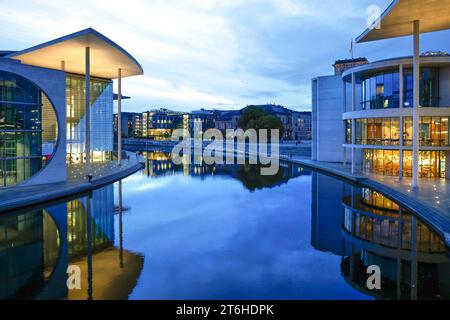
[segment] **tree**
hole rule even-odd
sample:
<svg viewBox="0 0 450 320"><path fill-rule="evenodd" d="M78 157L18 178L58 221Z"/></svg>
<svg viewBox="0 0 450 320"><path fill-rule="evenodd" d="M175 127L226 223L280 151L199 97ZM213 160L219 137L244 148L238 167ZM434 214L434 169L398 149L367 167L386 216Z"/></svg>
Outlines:
<svg viewBox="0 0 450 320"><path fill-rule="evenodd" d="M281 137L283 136L284 132L284 128L282 123L280 119L276 116L268 113L260 107L252 106L248 106L243 112L238 122L238 127L244 130L253 129L257 130L262 129L267 129L269 130L278 129Z"/></svg>

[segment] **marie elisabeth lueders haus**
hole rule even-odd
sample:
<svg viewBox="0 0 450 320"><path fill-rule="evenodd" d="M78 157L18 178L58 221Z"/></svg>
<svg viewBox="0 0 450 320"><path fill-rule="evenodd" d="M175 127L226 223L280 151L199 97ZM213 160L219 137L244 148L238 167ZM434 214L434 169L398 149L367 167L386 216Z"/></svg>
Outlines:
<svg viewBox="0 0 450 320"><path fill-rule="evenodd" d="M0 52L0 188L66 181L68 169L72 166L85 166L88 175L91 163L110 161L113 157L113 104L114 100L113 79L120 80L125 77L143 74L141 66L128 52L106 37L93 29L89 28L85 30L17 52L7 51Z"/></svg>

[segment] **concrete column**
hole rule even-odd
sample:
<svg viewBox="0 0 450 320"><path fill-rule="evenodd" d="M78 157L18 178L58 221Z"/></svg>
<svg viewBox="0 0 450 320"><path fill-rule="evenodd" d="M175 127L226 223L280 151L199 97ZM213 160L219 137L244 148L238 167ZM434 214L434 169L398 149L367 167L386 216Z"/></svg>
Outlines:
<svg viewBox="0 0 450 320"><path fill-rule="evenodd" d="M402 179L403 177L403 173L404 169L403 164L403 132L404 120L403 116L400 116L399 123L400 130L399 143L399 178Z"/></svg>
<svg viewBox="0 0 450 320"><path fill-rule="evenodd" d="M90 176L91 167L90 169L91 163L91 146L90 135L91 137L90 130L90 89L90 48L86 46L85 51L85 66L86 70L85 75L85 117L86 121L85 130L85 136L86 141L85 142L86 164L86 176Z"/></svg>
<svg viewBox="0 0 450 320"><path fill-rule="evenodd" d="M352 119L352 148L351 152L352 174L354 174L356 170L356 152L355 148L356 142L356 124L355 119ZM356 77L355 73L352 73L352 112L356 112Z"/></svg>
<svg viewBox="0 0 450 320"><path fill-rule="evenodd" d="M124 269L123 254L123 222L122 193L122 181L118 181L118 198L119 222L119 258L120 268Z"/></svg>
<svg viewBox="0 0 450 320"><path fill-rule="evenodd" d="M347 166L347 149L345 146L343 149L343 160L344 160L343 162L344 166Z"/></svg>
<svg viewBox="0 0 450 320"><path fill-rule="evenodd" d="M356 77L355 73L352 73L352 112L355 112L356 110Z"/></svg>
<svg viewBox="0 0 450 320"><path fill-rule="evenodd" d="M91 208L91 199L92 195L89 195L86 200L87 226L87 257L88 279L88 300L92 300L93 298L93 263L92 256L93 252L92 235L92 221L93 223Z"/></svg>
<svg viewBox="0 0 450 320"><path fill-rule="evenodd" d="M415 217L411 217L411 272L411 282L410 286L411 292L411 300L417 300L418 284L418 272L417 249L416 237L417 229L417 220Z"/></svg>
<svg viewBox="0 0 450 320"><path fill-rule="evenodd" d="M446 166L445 175L447 180L450 180L450 151L446 151Z"/></svg>
<svg viewBox="0 0 450 320"><path fill-rule="evenodd" d="M403 157L404 135L404 118L402 112L399 121L399 128L400 132L399 139L399 178L402 179L403 177L403 173L404 169L403 164ZM399 106L400 110L402 110L404 105L404 68L403 64L399 64Z"/></svg>
<svg viewBox="0 0 450 320"><path fill-rule="evenodd" d="M352 173L353 175L356 171L356 149L355 151L356 137L355 133L356 125L356 121L354 118L352 121L352 138L351 157Z"/></svg>
<svg viewBox="0 0 450 320"><path fill-rule="evenodd" d="M420 25L419 21L414 21L413 26L414 50L414 61L413 65L414 83L414 94L413 117L413 177L412 188L418 188L419 154L419 115L420 93Z"/></svg>
<svg viewBox="0 0 450 320"><path fill-rule="evenodd" d="M398 213L398 225L397 252L397 289L397 299L400 300L401 298L401 291L402 271L402 261L401 257L402 245L402 210L403 209L399 208Z"/></svg>
<svg viewBox="0 0 450 320"><path fill-rule="evenodd" d="M122 92L121 88L122 76L122 71L119 67L118 72L118 163L120 167L122 163L122 130L121 123L121 102Z"/></svg>
<svg viewBox="0 0 450 320"><path fill-rule="evenodd" d="M404 105L404 68L403 64L400 64L399 69L399 108L402 109Z"/></svg>
<svg viewBox="0 0 450 320"><path fill-rule="evenodd" d="M346 81L343 81L343 113L347 112L346 111L347 105L347 86ZM343 163L345 167L347 164L347 149L345 146L343 149ZM346 131L344 133L345 137L345 141L346 139ZM346 130L346 126L345 125L345 130Z"/></svg>

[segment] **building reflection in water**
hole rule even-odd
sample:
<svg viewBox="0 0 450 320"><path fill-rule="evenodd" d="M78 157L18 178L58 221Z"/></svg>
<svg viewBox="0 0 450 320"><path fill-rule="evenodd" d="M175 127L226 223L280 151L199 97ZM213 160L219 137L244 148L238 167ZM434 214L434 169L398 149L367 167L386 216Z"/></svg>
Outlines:
<svg viewBox="0 0 450 320"><path fill-rule="evenodd" d="M287 162L280 162L280 169L276 175L268 176L261 176L261 166L248 164L240 165L221 164L206 165L201 157L192 155L190 163L185 159L182 165L175 165L172 161L172 154L166 151L141 152L145 162L146 166L144 170L144 175L155 178L173 175L183 173L184 176L198 177L202 179L213 176L219 176L230 177L238 180L242 182L245 188L251 191L274 187L287 183L291 179L301 176L307 176L311 175L311 171L305 169Z"/></svg>
<svg viewBox="0 0 450 320"><path fill-rule="evenodd" d="M15 212L0 218L0 299L126 299L133 289L142 270L144 258L139 255L123 250L123 238L120 232L120 248L114 248L114 184L95 191L86 196L49 207L26 212ZM81 271L81 290L68 290L66 285L67 277L67 269L69 265L77 265ZM122 200L119 199L119 226L122 233ZM120 197L122 184L118 184Z"/></svg>
<svg viewBox="0 0 450 320"><path fill-rule="evenodd" d="M329 177L313 173L312 245L317 249L342 256L341 265L342 275L349 285L360 291L379 299L450 299L450 263L443 241L429 228L408 212L387 198L374 191L345 184ZM372 265L380 266L382 276L382 289L372 291L367 288L366 284L368 277L367 268ZM330 186L326 189L320 188L321 184Z"/></svg>

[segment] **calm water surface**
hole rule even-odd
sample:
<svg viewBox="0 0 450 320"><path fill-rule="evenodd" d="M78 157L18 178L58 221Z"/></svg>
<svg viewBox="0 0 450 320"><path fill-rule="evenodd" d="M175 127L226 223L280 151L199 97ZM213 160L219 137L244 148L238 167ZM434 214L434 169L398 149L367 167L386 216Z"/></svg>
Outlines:
<svg viewBox="0 0 450 320"><path fill-rule="evenodd" d="M0 217L0 298L77 299L361 299L387 298L391 299L428 298L450 298L450 265L442 241L422 223L381 195L299 167L285 164L276 177L261 177L257 166L174 166L166 153L158 152L143 153L147 163L146 169L120 182L95 191L89 195L25 212L16 212ZM379 265L382 271L382 290L370 292L366 286L368 265ZM67 290L67 266L78 266L81 273L81 290Z"/></svg>

